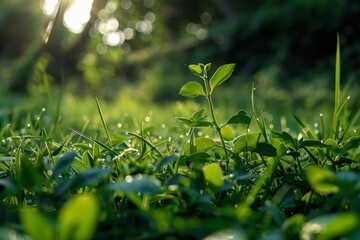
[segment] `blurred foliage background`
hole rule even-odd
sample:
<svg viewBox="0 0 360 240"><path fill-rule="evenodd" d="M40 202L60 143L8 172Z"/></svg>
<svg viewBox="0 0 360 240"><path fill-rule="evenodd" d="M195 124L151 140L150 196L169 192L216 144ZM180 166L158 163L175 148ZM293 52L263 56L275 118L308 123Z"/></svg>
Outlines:
<svg viewBox="0 0 360 240"><path fill-rule="evenodd" d="M7 96L17 94L36 96L53 93L58 88L75 96L94 95L106 100L118 100L119 94L126 93L140 99L162 103L180 99L178 92L180 88L191 76L186 67L190 63L211 62L216 67L225 63L236 62L236 75L219 96L225 106L248 98L252 82L267 105L274 108L305 105L309 109L332 99L332 93L336 39L337 32L341 37L342 77L343 83L350 82L354 93L359 86L360 44L360 3L356 0L315 0L311 1L301 0L288 1L282 0L245 1L241 0L199 0L193 1L177 0L35 0L1 0L0 13L0 91ZM8 104L10 97L3 97L1 106Z"/></svg>

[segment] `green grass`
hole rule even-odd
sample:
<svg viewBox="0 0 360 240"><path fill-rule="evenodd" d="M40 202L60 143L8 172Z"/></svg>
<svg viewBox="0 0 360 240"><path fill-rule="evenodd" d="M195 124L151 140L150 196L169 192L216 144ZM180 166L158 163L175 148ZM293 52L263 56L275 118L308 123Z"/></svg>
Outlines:
<svg viewBox="0 0 360 240"><path fill-rule="evenodd" d="M2 110L0 117L0 239L226 239L317 239L360 238L360 139L359 112L340 92L340 70L336 70L334 108L331 101L327 103L333 114L328 111L304 115L302 111L289 112L283 109L273 115L267 108L267 93L250 86L239 99L226 94L229 90L219 85L231 76L233 65L222 66L215 75L208 74L211 65L190 65L190 71L202 78L202 82L187 84L179 90L181 94L190 97L201 96L205 101L187 101L155 105L140 97L136 100L132 94L121 94L111 104L92 97L79 99L67 94L38 97L34 105L16 107L29 101L16 98L9 110ZM312 115L318 119L315 126L306 119ZM291 127L282 121L291 118L293 122ZM336 61L336 69L340 68L340 61Z"/></svg>

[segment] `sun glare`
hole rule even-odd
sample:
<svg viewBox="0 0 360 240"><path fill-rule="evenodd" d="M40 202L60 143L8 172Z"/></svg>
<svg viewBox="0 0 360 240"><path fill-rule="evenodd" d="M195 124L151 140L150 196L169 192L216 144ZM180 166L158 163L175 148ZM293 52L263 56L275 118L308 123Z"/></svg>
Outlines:
<svg viewBox="0 0 360 240"><path fill-rule="evenodd" d="M73 33L81 33L86 25L90 18L90 13L92 8L93 0L72 0L69 5L64 14L63 24ZM43 0L42 7L43 13L49 16L56 14L57 8L58 10L59 0Z"/></svg>

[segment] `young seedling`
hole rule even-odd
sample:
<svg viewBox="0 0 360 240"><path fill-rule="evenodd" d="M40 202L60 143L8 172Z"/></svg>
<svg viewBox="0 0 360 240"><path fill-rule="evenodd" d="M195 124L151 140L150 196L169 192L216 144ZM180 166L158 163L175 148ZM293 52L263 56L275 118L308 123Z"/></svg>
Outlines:
<svg viewBox="0 0 360 240"><path fill-rule="evenodd" d="M202 96L206 98L210 111L212 120L210 124L214 127L218 134L224 151L226 164L226 171L230 170L229 169L229 157L227 149L225 143L224 138L221 132L221 127L218 123L215 116L214 111L214 107L212 97L213 92L216 87L227 80L232 74L236 64L227 64L220 66L210 79L208 73L211 67L210 63L205 65L200 63L196 65L195 64L189 65L189 70L195 75L199 77L203 80L203 85L197 82L193 81L188 82L182 87L180 91L180 95L191 98L193 97Z"/></svg>

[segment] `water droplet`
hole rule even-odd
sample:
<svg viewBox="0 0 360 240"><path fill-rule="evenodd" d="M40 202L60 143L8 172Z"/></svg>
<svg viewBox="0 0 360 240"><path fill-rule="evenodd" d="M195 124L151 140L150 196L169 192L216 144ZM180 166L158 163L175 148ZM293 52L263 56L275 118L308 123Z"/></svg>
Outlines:
<svg viewBox="0 0 360 240"><path fill-rule="evenodd" d="M150 117L148 116L146 116L144 120L146 121L144 122L150 122Z"/></svg>
<svg viewBox="0 0 360 240"><path fill-rule="evenodd" d="M271 129L275 128L274 127L273 124L270 124L269 127Z"/></svg>
<svg viewBox="0 0 360 240"><path fill-rule="evenodd" d="M43 112L47 111L45 110L47 109L43 107L41 110Z"/></svg>
<svg viewBox="0 0 360 240"><path fill-rule="evenodd" d="M27 127L30 128L32 126L29 124L27 124Z"/></svg>
<svg viewBox="0 0 360 240"><path fill-rule="evenodd" d="M319 131L317 130L315 130L315 134L319 134Z"/></svg>
<svg viewBox="0 0 360 240"><path fill-rule="evenodd" d="M122 123L118 123L117 126L119 128L123 127L122 126Z"/></svg>
<svg viewBox="0 0 360 240"><path fill-rule="evenodd" d="M354 132L355 133L358 131L355 129Z"/></svg>
<svg viewBox="0 0 360 240"><path fill-rule="evenodd" d="M158 139L161 140L162 138L162 136L159 136Z"/></svg>
<svg viewBox="0 0 360 240"><path fill-rule="evenodd" d="M254 86L253 90L256 91L256 88Z"/></svg>
<svg viewBox="0 0 360 240"><path fill-rule="evenodd" d="M47 172L48 176L52 176L53 175L53 171L52 170L48 170Z"/></svg>
<svg viewBox="0 0 360 240"><path fill-rule="evenodd" d="M349 101L350 97L350 96L348 96L347 98Z"/></svg>
<svg viewBox="0 0 360 240"><path fill-rule="evenodd" d="M303 138L303 134L301 133L299 133L297 139L300 140Z"/></svg>
<svg viewBox="0 0 360 240"><path fill-rule="evenodd" d="M196 134L200 137L203 135L203 132L200 131Z"/></svg>
<svg viewBox="0 0 360 240"><path fill-rule="evenodd" d="M320 113L320 117L323 117L323 113Z"/></svg>
<svg viewBox="0 0 360 240"><path fill-rule="evenodd" d="M133 177L129 175L125 177L125 182L129 183L133 181Z"/></svg>
<svg viewBox="0 0 360 240"><path fill-rule="evenodd" d="M168 188L170 191L176 191L178 189L178 185L169 185Z"/></svg>
<svg viewBox="0 0 360 240"><path fill-rule="evenodd" d="M318 127L318 123L314 123L314 127L317 128Z"/></svg>
<svg viewBox="0 0 360 240"><path fill-rule="evenodd" d="M167 126L164 124L165 123L161 124L161 128L165 128Z"/></svg>

